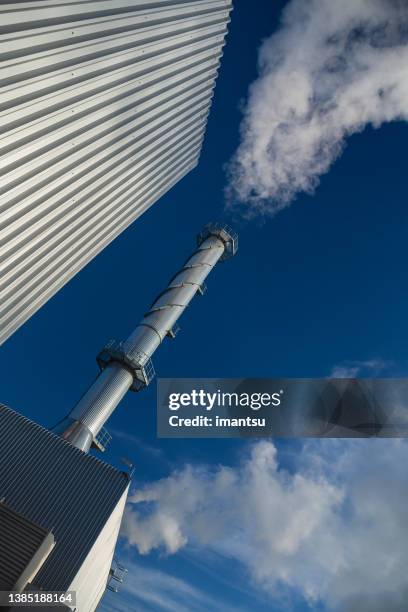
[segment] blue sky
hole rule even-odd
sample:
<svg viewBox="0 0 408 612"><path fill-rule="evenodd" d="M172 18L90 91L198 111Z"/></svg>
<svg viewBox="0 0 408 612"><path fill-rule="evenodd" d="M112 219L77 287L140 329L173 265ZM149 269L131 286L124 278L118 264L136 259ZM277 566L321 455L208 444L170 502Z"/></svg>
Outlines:
<svg viewBox="0 0 408 612"><path fill-rule="evenodd" d="M313 196L300 194L293 204L272 219L244 220L224 210L225 166L239 143L240 104L257 75L257 50L262 40L276 29L283 2L236 0L199 167L187 176L85 268L5 343L0 353L0 366L3 372L1 401L47 427L67 413L97 373L95 355L109 337L125 338L156 295L194 247L196 234L207 221L224 219L239 231L240 247L238 257L219 266L209 278L207 295L193 302L180 323L182 330L175 341L167 341L153 358L157 374L164 377L315 377L328 375L334 366L351 361L381 360L389 364L385 374L404 377L407 370L406 339L408 335L406 265L408 237L408 209L406 205L406 147L408 128L405 122L395 122L351 136L344 152L327 173ZM144 557L121 541L120 553L131 569L123 595L108 595L103 610L152 610L175 609L198 610L283 610L283 601L263 588L244 564L193 543L172 556L156 550ZM115 463L124 454L135 462L134 488L167 476L186 464L237 466L248 451L245 442L238 440L157 440L155 436L155 384L138 395L129 393L108 424L115 437L107 460ZM290 593L289 609L302 611L311 609L295 586ZM290 454L297 452L298 444L290 448L276 441L284 467L290 464ZM316 602L314 609L327 609Z"/></svg>

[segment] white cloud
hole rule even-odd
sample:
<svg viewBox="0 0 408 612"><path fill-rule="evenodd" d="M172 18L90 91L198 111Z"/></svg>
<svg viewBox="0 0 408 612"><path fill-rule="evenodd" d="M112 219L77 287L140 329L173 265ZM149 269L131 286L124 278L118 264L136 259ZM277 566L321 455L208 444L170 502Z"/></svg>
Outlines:
<svg viewBox="0 0 408 612"><path fill-rule="evenodd" d="M233 559L245 567L254 585L261 588L272 598L282 598L294 589L301 592L311 605L322 600L329 610L359 611L390 610L401 612L407 610L408 581L406 570L408 563L408 515L406 511L408 488L408 474L405 468L408 458L408 445L404 440L316 440L308 442L296 456L296 470L290 473L281 468L275 446L267 440L253 444L249 455L236 467L220 466L216 467L186 465L166 478L147 485L132 494L122 535L144 555L155 548L174 553L184 547L198 555L208 551L226 560Z"/></svg>
<svg viewBox="0 0 408 612"><path fill-rule="evenodd" d="M334 366L331 371L330 376L332 378L354 378L360 376L377 376L389 368L392 364L381 359L371 359L369 360L361 361L355 360L342 362L342 363Z"/></svg>
<svg viewBox="0 0 408 612"><path fill-rule="evenodd" d="M259 78L251 85L241 130L241 143L229 167L230 180L227 192L230 205L243 204L247 214L273 214L288 205L299 192L313 192L321 177L341 153L347 137L369 125L377 127L386 122L408 118L408 3L404 0L291 0L284 10L280 29L262 44L259 54Z"/></svg>

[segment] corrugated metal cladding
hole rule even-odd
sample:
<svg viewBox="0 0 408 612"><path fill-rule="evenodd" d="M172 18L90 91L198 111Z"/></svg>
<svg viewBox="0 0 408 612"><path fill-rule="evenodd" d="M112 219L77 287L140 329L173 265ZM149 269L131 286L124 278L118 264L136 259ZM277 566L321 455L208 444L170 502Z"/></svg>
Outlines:
<svg viewBox="0 0 408 612"><path fill-rule="evenodd" d="M79 450L47 430L0 404L0 496L9 507L45 529L52 531L57 543L34 580L33 586L51 591L63 591L68 588L129 484L128 475Z"/></svg>
<svg viewBox="0 0 408 612"><path fill-rule="evenodd" d="M34 2L0 3L0 343L4 340L81 268L183 176L197 164L231 7L231 0L106 0L100 1L42 0Z"/></svg>
<svg viewBox="0 0 408 612"><path fill-rule="evenodd" d="M0 503L0 590L14 590L20 578L42 546L49 535L48 531L28 520L22 515L7 507L4 503Z"/></svg>

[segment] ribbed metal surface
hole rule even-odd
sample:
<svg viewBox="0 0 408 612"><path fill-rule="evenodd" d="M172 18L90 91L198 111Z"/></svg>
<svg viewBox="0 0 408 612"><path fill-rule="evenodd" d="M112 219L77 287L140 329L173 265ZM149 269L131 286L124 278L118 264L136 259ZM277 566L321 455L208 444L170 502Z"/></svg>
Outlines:
<svg viewBox="0 0 408 612"><path fill-rule="evenodd" d="M112 363L104 370L99 375L92 386L91 397L90 401L89 389L80 400L70 415L74 420L78 419L90 430L94 437L97 435L106 420L106 413L110 414L119 403L131 386L133 381L133 377L128 370L124 368L118 363Z"/></svg>
<svg viewBox="0 0 408 612"><path fill-rule="evenodd" d="M231 6L231 0L115 0L93 1L44 0L0 5L0 343L4 340L80 269L175 183L197 164Z"/></svg>
<svg viewBox="0 0 408 612"><path fill-rule="evenodd" d="M0 502L0 590L13 590L19 578L43 543L48 534L48 531L28 520L25 517L9 508L4 504Z"/></svg>
<svg viewBox="0 0 408 612"><path fill-rule="evenodd" d="M80 451L67 442L4 406L0 404L0 498L4 498L8 506L54 534L56 543L55 547L35 578L34 586L48 590L66 590L75 576L119 500L128 486L129 480L126 474Z"/></svg>

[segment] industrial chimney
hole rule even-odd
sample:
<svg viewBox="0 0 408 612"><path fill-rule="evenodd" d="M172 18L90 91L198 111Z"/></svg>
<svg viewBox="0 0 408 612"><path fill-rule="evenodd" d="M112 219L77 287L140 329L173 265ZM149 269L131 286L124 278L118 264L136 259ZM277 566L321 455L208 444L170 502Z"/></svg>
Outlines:
<svg viewBox="0 0 408 612"><path fill-rule="evenodd" d="M237 249L237 236L225 226L210 224L199 234L197 249L154 302L137 327L125 342L110 341L98 356L100 374L68 416L51 432L0 404L0 590L76 592L76 604L66 603L62 609L80 612L94 612L107 586L113 590L110 580L121 580L117 573L119 565L112 566L114 552L130 484L130 474L115 468L87 453L92 445L100 447L96 437L128 389L138 391L149 383L153 375L151 356L166 336L174 337L178 319L196 293L203 293L205 279L217 262L233 256Z"/></svg>
<svg viewBox="0 0 408 612"><path fill-rule="evenodd" d="M102 371L68 416L52 430L81 450L88 451L92 445L99 447L97 436L112 413L128 390L138 391L148 385L155 373L150 358L166 336L174 337L177 332L176 322L195 295L204 292L204 281L218 261L222 261L234 255L237 250L237 236L230 228L216 224L208 224L197 237L198 248L187 260L182 268L173 276L165 290L160 293L137 327L124 342L109 341L96 359Z"/></svg>

